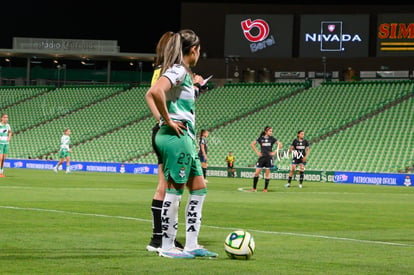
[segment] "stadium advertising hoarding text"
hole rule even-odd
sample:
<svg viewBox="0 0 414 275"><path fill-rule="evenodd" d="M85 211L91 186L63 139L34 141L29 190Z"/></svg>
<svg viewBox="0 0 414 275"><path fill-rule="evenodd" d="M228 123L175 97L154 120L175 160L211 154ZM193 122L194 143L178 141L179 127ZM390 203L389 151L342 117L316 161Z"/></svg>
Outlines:
<svg viewBox="0 0 414 275"><path fill-rule="evenodd" d="M369 15L365 14L316 14L312 15L300 15L300 37L299 41L300 45L299 52L299 56L308 58L325 57L367 57L369 50Z"/></svg>
<svg viewBox="0 0 414 275"><path fill-rule="evenodd" d="M229 57L245 57L264 58L268 57L275 58L288 58L292 57L293 18L293 15L276 15L248 14L232 14L226 15L225 30L225 39L224 56Z"/></svg>
<svg viewBox="0 0 414 275"><path fill-rule="evenodd" d="M388 185L397 186L413 186L414 182L414 175L378 173L337 172L329 171L321 171L307 170L304 176L304 181L331 182L339 183L362 184ZM78 162L72 161L70 166L71 172L97 172L139 174L150 174L154 175L158 174L158 165L154 164L136 164L124 163L102 162ZM20 168L46 170L52 171L57 162L56 160L37 160L15 159L5 159L4 168ZM210 167L207 171L207 176L218 177L227 177L227 167ZM255 168L236 168L236 178L253 178ZM276 180L288 180L289 170L272 170L270 174L270 178ZM65 171L66 165L64 162L60 169ZM299 180L298 173L293 180Z"/></svg>
<svg viewBox="0 0 414 275"><path fill-rule="evenodd" d="M119 173L144 174L158 174L158 166L155 164L128 164L107 162L83 162L71 161L70 169L74 172L80 171L83 172L96 172ZM54 160L35 160L13 159L5 159L5 168L24 168L46 170L52 170L58 161ZM65 163L59 168L63 170L66 169L66 164Z"/></svg>
<svg viewBox="0 0 414 275"><path fill-rule="evenodd" d="M72 172L95 172L118 173L143 174L158 174L158 165L154 164L135 164L125 163L103 162L81 162L71 161L70 168ZM29 169L52 170L58 161L55 160L37 160L33 159L29 160L23 159L6 159L4 166L6 168L25 168ZM305 175L305 180L310 181L328 181L333 182L334 177L333 172L317 171L308 171ZM206 174L210 176L227 177L227 167L209 167ZM252 178L254 173L255 168L238 168L236 172L236 177L241 178ZM282 170L280 171L271 171L271 179L287 179L288 175L288 170ZM66 169L66 165L64 162L60 169L64 171ZM298 179L299 175L298 176L294 179Z"/></svg>
<svg viewBox="0 0 414 275"><path fill-rule="evenodd" d="M414 13L409 14L379 14L377 23L378 23L377 31L376 35L377 39L377 56L414 56Z"/></svg>
<svg viewBox="0 0 414 275"><path fill-rule="evenodd" d="M347 172L334 172L334 182L337 183L365 184L379 185L402 186L411 186L414 181L414 175L400 174L376 173Z"/></svg>

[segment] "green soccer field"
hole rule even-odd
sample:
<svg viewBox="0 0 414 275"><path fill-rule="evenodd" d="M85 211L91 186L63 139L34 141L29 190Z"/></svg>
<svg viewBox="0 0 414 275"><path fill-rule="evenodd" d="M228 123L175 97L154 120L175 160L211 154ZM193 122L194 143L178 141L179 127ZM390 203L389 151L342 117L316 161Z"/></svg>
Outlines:
<svg viewBox="0 0 414 275"><path fill-rule="evenodd" d="M252 186L252 179L241 179L209 177L208 192L204 207L203 220L199 242L210 250L219 253L218 259L167 259L146 251L152 230L150 206L156 185L157 177L153 175L142 175L76 172L71 174L25 169L6 169L6 178L0 178L0 274L239 274L414 274L414 188L385 186L306 182L301 190L295 181L290 189L283 188L284 181L270 180L269 193L263 193L263 180L259 181L257 193L244 192ZM251 260L245 261L228 259L223 249L224 238L234 229L245 229L253 235L256 243L256 250ZM184 193L181 206L178 239L184 241L184 230L183 213L188 192Z"/></svg>

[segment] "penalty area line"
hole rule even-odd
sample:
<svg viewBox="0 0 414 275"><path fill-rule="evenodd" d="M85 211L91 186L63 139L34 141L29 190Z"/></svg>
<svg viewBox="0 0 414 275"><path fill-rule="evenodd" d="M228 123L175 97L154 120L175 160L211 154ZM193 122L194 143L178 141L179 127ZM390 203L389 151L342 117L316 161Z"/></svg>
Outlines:
<svg viewBox="0 0 414 275"><path fill-rule="evenodd" d="M245 229L246 231L260 233L264 234L281 235L299 236L300 237L315 238L354 242L362 243L375 244L395 246L408 247L414 247L414 245L401 243L388 242L369 240L364 240L356 239L341 237L335 237L322 235L318 235L299 233L287 232L267 231L251 229ZM107 218L113 218L127 220L131 220L143 222L152 222L151 220L132 217L107 215L103 214L85 213L69 211L51 209L33 208L25 208L13 206L1 206L0 204L0 208L7 209L44 212L75 215L86 216L100 217ZM238 230L237 228L223 227L206 225L202 225L205 227L217 229L222 230Z"/></svg>

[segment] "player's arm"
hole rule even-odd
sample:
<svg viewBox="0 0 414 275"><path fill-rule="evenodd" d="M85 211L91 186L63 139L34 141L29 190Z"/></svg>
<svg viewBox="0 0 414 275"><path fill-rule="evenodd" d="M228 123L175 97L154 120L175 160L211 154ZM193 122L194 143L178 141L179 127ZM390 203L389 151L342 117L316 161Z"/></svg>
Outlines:
<svg viewBox="0 0 414 275"><path fill-rule="evenodd" d="M258 151L256 146L257 142L255 139L251 144L251 147L255 152L258 156L261 156L261 153Z"/></svg>
<svg viewBox="0 0 414 275"><path fill-rule="evenodd" d="M193 82L195 86L200 86L201 88L201 84L202 84L204 80L202 76L201 75L193 74ZM197 84L199 85L196 85Z"/></svg>
<svg viewBox="0 0 414 275"><path fill-rule="evenodd" d="M304 155L303 159L305 162L310 153L310 148L308 145L305 149L305 157Z"/></svg>
<svg viewBox="0 0 414 275"><path fill-rule="evenodd" d="M276 149L273 153L272 151L271 154L272 156L277 155L279 157L278 151L279 153L279 151L282 147L283 146L281 142L280 141L276 141Z"/></svg>
<svg viewBox="0 0 414 275"><path fill-rule="evenodd" d="M203 143L201 144L200 145L200 149L202 153L202 155L203 155L205 159L207 159L207 155L205 151L205 144Z"/></svg>
<svg viewBox="0 0 414 275"><path fill-rule="evenodd" d="M149 91L150 90L148 90L145 96L146 101L148 106L150 110L157 122L157 123L160 122L160 115L158 111L157 106L156 106L153 98Z"/></svg>
<svg viewBox="0 0 414 275"><path fill-rule="evenodd" d="M157 122L157 124L160 120L160 115L153 99L151 95L148 90L145 96L146 101L150 110ZM153 86L159 78L161 69L161 67L159 67L154 70L151 82L151 86Z"/></svg>
<svg viewBox="0 0 414 275"><path fill-rule="evenodd" d="M200 96L200 95L206 91L207 91L208 87L206 83L203 87L204 78L201 76L197 74L193 74L193 81L195 92L196 98Z"/></svg>
<svg viewBox="0 0 414 275"><path fill-rule="evenodd" d="M70 139L67 140L68 151L71 152L72 152L72 146L70 144Z"/></svg>
<svg viewBox="0 0 414 275"><path fill-rule="evenodd" d="M277 150L278 150L282 149L283 145L280 141L277 141Z"/></svg>
<svg viewBox="0 0 414 275"><path fill-rule="evenodd" d="M10 128L8 134L8 141L10 141L12 136L12 132Z"/></svg>
<svg viewBox="0 0 414 275"><path fill-rule="evenodd" d="M186 128L184 124L180 122L174 122L169 115L166 103L166 93L171 89L172 85L170 81L167 77L162 76L153 84L155 85L151 86L147 92L150 96L146 97L147 103L150 106L152 100L158 112L163 119L166 125L172 128L177 135L179 136L184 134L182 130Z"/></svg>

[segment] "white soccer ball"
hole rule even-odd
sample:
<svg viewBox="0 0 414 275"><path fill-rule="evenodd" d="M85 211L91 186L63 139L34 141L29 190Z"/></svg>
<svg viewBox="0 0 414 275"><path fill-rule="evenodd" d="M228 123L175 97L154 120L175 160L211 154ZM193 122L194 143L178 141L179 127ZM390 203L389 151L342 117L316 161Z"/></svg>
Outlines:
<svg viewBox="0 0 414 275"><path fill-rule="evenodd" d="M251 258L254 253L255 249L255 244L253 236L249 232L242 230L237 230L230 233L226 238L224 244L224 249L228 257L232 259L240 259L247 260Z"/></svg>

